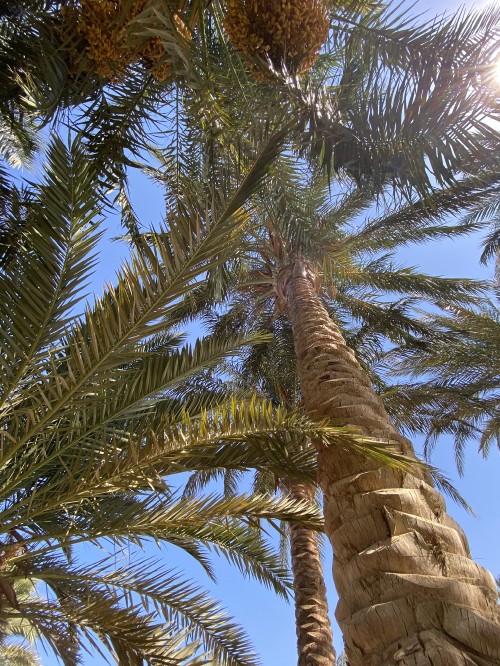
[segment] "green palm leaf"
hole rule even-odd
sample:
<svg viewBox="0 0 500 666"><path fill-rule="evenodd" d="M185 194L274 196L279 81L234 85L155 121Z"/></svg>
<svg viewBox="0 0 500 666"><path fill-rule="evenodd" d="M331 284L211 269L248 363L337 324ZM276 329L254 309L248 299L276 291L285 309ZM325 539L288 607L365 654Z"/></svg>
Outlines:
<svg viewBox="0 0 500 666"><path fill-rule="evenodd" d="M493 304L474 310L450 306L448 315L434 316L430 321L433 333L390 353L387 360L393 374L404 374L417 381L390 388L387 392L387 403L395 419L408 429L427 434L426 453L430 454L438 439L443 433L449 433L454 437L456 458L459 471L463 473L463 461L466 443L471 440L478 441L481 451L487 456L492 444L499 444L500 434L498 427L498 356L499 322L498 309ZM410 423L404 415L410 405L413 415Z"/></svg>

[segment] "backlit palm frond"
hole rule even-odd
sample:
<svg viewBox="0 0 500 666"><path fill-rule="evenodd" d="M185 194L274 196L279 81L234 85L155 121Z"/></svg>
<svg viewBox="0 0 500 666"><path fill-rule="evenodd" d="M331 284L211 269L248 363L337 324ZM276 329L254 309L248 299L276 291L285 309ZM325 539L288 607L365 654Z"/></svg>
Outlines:
<svg viewBox="0 0 500 666"><path fill-rule="evenodd" d="M424 196L432 194L436 182L441 186L450 186L464 163L480 152L485 141L499 141L488 119L496 118L497 100L491 76L498 39L498 9L493 7L482 13L463 14L418 26L406 16L397 17L398 9L388 6L385 11L376 11L355 25L347 26L339 20L334 29L336 49L345 49L345 75L351 70L357 75L343 79L334 55L332 82L340 87L339 91L334 87L330 95L312 90L310 94L302 93L302 98L307 100L305 147L328 168L344 169L359 181L370 177L378 189L388 182L409 199L413 190ZM342 105L342 92L346 89L347 104Z"/></svg>
<svg viewBox="0 0 500 666"><path fill-rule="evenodd" d="M449 54L459 54L457 63L449 63L449 66L457 66L469 57L469 50L477 47L486 33L492 41L491 30L497 26L498 12L496 7L490 6L484 13L475 11L465 12L458 12L453 15L429 16L415 16L413 7L405 8L398 5L385 5L375 4L360 16L342 17L342 11L334 19L333 38L334 44L346 47L346 59L356 55L366 66L371 62L381 62L393 67L402 69L421 65L438 43L449 48L435 56L443 63L449 62ZM492 42L483 45L487 54L493 47ZM458 49L461 42L463 50Z"/></svg>
<svg viewBox="0 0 500 666"><path fill-rule="evenodd" d="M39 144L37 140L36 133L37 128L34 122L27 120L9 116L0 116L0 155L10 166L18 168L31 166L36 153L39 149Z"/></svg>
<svg viewBox="0 0 500 666"><path fill-rule="evenodd" d="M197 495L208 486L212 483L221 479L225 482L226 475L235 476L241 475L241 471L226 470L223 468L206 471L202 470L192 473L189 478L184 487L183 493L183 497L191 498ZM232 491L224 494L234 495Z"/></svg>
<svg viewBox="0 0 500 666"><path fill-rule="evenodd" d="M6 2L0 20L0 155L14 167L30 164L38 148L36 132L35 117L22 108L19 103L22 97L22 86L18 76L19 71L27 60L34 61L34 50L33 37L36 33L36 28L30 20L31 15L29 4L21 2L12 3Z"/></svg>
<svg viewBox="0 0 500 666"><path fill-rule="evenodd" d="M122 641L122 649L141 655L150 664L175 663L164 659L171 656L164 646L174 617L189 629L183 639L198 633L222 665L254 663L236 655L246 650L241 632L225 620L216 606L189 584L183 584L174 576L165 590L166 579L159 576L158 566L146 567L150 572L148 580L143 564L129 565L121 570L112 567L107 571L94 564L83 573L58 560L54 569L54 559L49 553L62 545L66 547L76 543L107 540L142 543L144 539L151 538L179 546L205 563L199 545L221 553L248 575L252 575L282 594L287 594L288 578L277 557L247 522L272 517L306 520L317 526L321 524L317 514L292 502L277 502L265 497L206 498L195 501L168 499L168 495L152 495L140 503L135 499L126 504L116 495L111 495L108 488L107 501L87 502L72 508L70 498L59 496L62 504L45 507L53 517L51 523L40 516L41 533L23 529L16 519L9 521L9 533L17 535L14 545L16 552L10 562L24 577L27 573L49 585L61 606L52 601L42 606L40 600L16 606L8 614L26 619L45 638L66 663L76 663L76 630L81 631L94 644L93 633L107 645ZM139 595L147 605L147 600L163 613L169 623L165 628L151 624L151 617L141 615L129 595ZM94 586L99 583L106 591L115 590L116 595L104 596ZM55 514L61 510L65 523L54 521ZM89 583L89 589L81 589L77 583ZM121 598L127 605L116 605ZM128 627L125 637L120 634Z"/></svg>
<svg viewBox="0 0 500 666"><path fill-rule="evenodd" d="M33 649L27 646L12 643L0 645L0 662L1 666L41 666L41 662L38 656Z"/></svg>
<svg viewBox="0 0 500 666"><path fill-rule="evenodd" d="M243 378L239 376L239 383L245 385L245 381L252 378L256 381L264 394L271 398L270 404L280 405L290 405L297 401L299 395L294 395L294 374L289 365L293 359L292 340L286 338L286 326L284 331L275 331L275 339L249 351L249 356L252 360L251 365L246 364L248 357L240 365L239 373L243 372ZM412 466L411 460L394 454L389 445L369 439L350 441L348 436L344 441L342 434L343 428L337 431L341 438L334 443L363 456L369 457L389 465L409 470ZM438 469L430 466L426 469L432 476L436 485L466 509L470 510L469 505ZM218 477L221 473L222 468L211 475L193 475L189 481L188 494L190 497L193 491ZM287 477L287 472L279 474L279 470L259 469L257 473L260 488L265 477L273 483L276 491L276 479ZM308 451L311 442L318 441L317 435L304 431L296 444ZM366 333L361 333L359 342L353 347L361 358L366 345ZM381 379L369 365L367 369L375 384L378 382L383 386ZM259 353L266 349L272 353L267 364ZM230 487L229 498L233 485L238 482L238 477L229 479ZM291 383L292 389L287 396L285 386ZM274 373L280 362L284 363L280 372ZM416 467L425 468L425 464L419 461ZM256 359L252 358L254 349L258 352ZM223 479L227 480L228 472L226 468ZM377 360L382 353L378 349ZM282 328L278 322L277 330ZM344 433L350 435L348 429ZM416 323L415 330L419 330ZM374 334L370 328L369 333Z"/></svg>
<svg viewBox="0 0 500 666"><path fill-rule="evenodd" d="M295 360L291 330L287 321L283 318L274 319L272 330L274 335L270 341L261 345L250 347L241 364L239 382L248 388L252 385L257 387L275 406L280 404L291 407L300 403L300 391L297 378L294 369Z"/></svg>
<svg viewBox="0 0 500 666"><path fill-rule="evenodd" d="M2 614L2 624L0 632L0 665L5 666L41 666L41 662L34 648L35 640L40 637L34 627L21 617L17 615L11 615L7 618L5 610ZM19 604L33 601L37 599L36 589L33 580L26 577L20 577L3 580L3 586L6 604Z"/></svg>
<svg viewBox="0 0 500 666"><path fill-rule="evenodd" d="M484 425L480 441L480 449L486 457L489 453L491 446L495 445L500 449L500 412L497 406L500 399L500 395L493 398L494 405L492 405L491 413L491 417L487 419Z"/></svg>
<svg viewBox="0 0 500 666"><path fill-rule="evenodd" d="M18 252L0 277L3 298L0 308L0 324L2 331L2 399L13 399L12 393L18 381L25 381L27 375L37 372L39 363L45 356L47 346L57 344L72 317L71 313L94 265L93 252L100 235L96 223L100 210L88 164L76 143L69 150L56 137L49 153L45 179L32 193L26 205L29 218L29 231L23 242L23 252Z"/></svg>
<svg viewBox="0 0 500 666"><path fill-rule="evenodd" d="M185 381L180 385L169 392L168 396L162 397L156 400L155 415L167 417L174 421L181 420L183 412L188 412L194 418L199 415L205 410L209 410L231 399L234 395L232 388L219 374L220 367L225 365L226 361L222 360L221 364L214 368L205 369ZM243 350L237 349L236 356ZM230 355L231 362L234 356Z"/></svg>
<svg viewBox="0 0 500 666"><path fill-rule="evenodd" d="M485 263L495 256L498 256L500 248L500 230L499 226L496 222L493 229L487 236L483 244L484 249L480 260ZM496 271L497 281L500 281L500 263L497 258L497 266Z"/></svg>
<svg viewBox="0 0 500 666"><path fill-rule="evenodd" d="M150 86L148 80L144 78L140 72L131 72L124 82L110 86L99 92L95 99L84 107L80 118L76 118L74 123L83 139L86 150L95 170L95 174L108 189L118 187L118 196L124 196L127 190L127 167L140 166L139 159L145 147L151 143L151 137L158 128L160 117L157 110L162 103L168 103L168 96L161 95L159 90ZM135 230L135 223L131 230Z"/></svg>
<svg viewBox="0 0 500 666"><path fill-rule="evenodd" d="M484 455L487 455L492 444L498 444L499 433L497 408L499 396L491 389L485 392L478 386L471 385L453 386L445 386L431 380L423 384L397 384L383 392L384 403L395 422L408 433L425 433L424 453L427 459L431 458L432 454L442 435L447 434L452 435L458 472L463 475L466 449L467 444L472 441L477 441ZM409 408L413 417L409 419Z"/></svg>
<svg viewBox="0 0 500 666"><path fill-rule="evenodd" d="M344 293L339 290L332 305L334 304L337 318L344 315L348 319L354 318L355 323L361 323L362 330L359 331L363 338L357 342L361 348L365 339L369 342L370 338L373 334L394 341L404 340L409 336L425 333L427 329L424 323L414 316L412 309L415 304L413 300L405 298L388 302L378 298L369 292L358 294L348 292Z"/></svg>
<svg viewBox="0 0 500 666"><path fill-rule="evenodd" d="M6 612L7 617L15 621L23 621L33 627L39 639L56 654L65 666L74 666L78 663L77 646L75 639L75 633L72 626L70 632L67 631L68 627L64 625L64 620L59 613L56 605L39 600L27 602L20 607L21 611L9 608Z"/></svg>
<svg viewBox="0 0 500 666"><path fill-rule="evenodd" d="M490 197L494 201L499 192L498 171L488 173L470 176L425 198L368 221L359 229L345 240L343 243L354 250L358 249L362 251L365 247L371 251L388 250L396 246L401 246L406 243L421 242L457 234L470 233L483 228L485 217L474 214L474 210ZM463 217L460 221L450 224L447 218L453 216ZM467 210L471 212L463 216Z"/></svg>
<svg viewBox="0 0 500 666"><path fill-rule="evenodd" d="M496 268L497 278L500 278L500 203L500 193L499 188L485 188L480 198L475 201L464 218L463 224L488 224L489 230L483 242L483 251L481 255L481 262L485 264L492 259L496 258L497 263Z"/></svg>
<svg viewBox="0 0 500 666"><path fill-rule="evenodd" d="M431 320L435 328L433 334L414 349L403 350L401 371L416 378L423 373L431 371L443 382L477 381L481 379L491 381L497 376L497 366L490 361L498 356L498 343L499 319L498 308L492 302L488 307L484 305L482 309L474 310L450 306L448 314L434 316ZM413 363L413 354L417 354L420 358L418 365ZM450 345L455 342L454 348Z"/></svg>
<svg viewBox="0 0 500 666"><path fill-rule="evenodd" d="M435 301L441 301L447 304L463 304L474 303L488 288L488 284L471 279L445 278L432 276L416 272L416 268L401 268L393 264L389 257L368 262L364 266L347 269L343 276L353 290L360 286L380 292L390 292L409 295Z"/></svg>
<svg viewBox="0 0 500 666"><path fill-rule="evenodd" d="M469 310L457 307L449 307L450 314L435 316L430 320L431 334L389 354L386 362L392 373L409 376L420 381L396 386L388 390L386 398L387 406L397 421L414 432L424 432L427 436L427 453L431 452L441 434L450 433L454 438L457 464L459 471L463 471L463 460L466 443L472 439L478 442L481 449L486 456L492 443L498 442L498 390L499 386L498 367L500 332L498 322L498 310L492 305L479 310ZM405 414L410 407L413 417L410 423Z"/></svg>
<svg viewBox="0 0 500 666"><path fill-rule="evenodd" d="M426 206L425 200L381 216L365 226L350 216L376 206L376 201L369 191L361 190L335 203L336 197L328 194L325 179L318 178L315 183L318 193L309 196L308 188L298 184L283 170L277 187L273 175L269 197L261 193L254 217L260 221L260 231L253 232L248 244L248 274L243 276L242 292L252 293L254 308L263 308L275 298L274 282L279 270L299 254L315 264L324 299L339 304L345 314L350 313L364 322L364 333L369 334L376 322L378 313L380 326L395 337L398 329L403 333L422 331L423 323L417 322L409 306L419 298L442 303L474 303L487 286L473 281L440 278L417 273L415 269L398 267L394 263L391 254L381 255L380 250L436 237L452 236L470 231L470 225L436 224L450 201L450 191L441 202L436 194L435 206ZM464 188L466 192L479 194L482 179L479 175ZM417 220L413 225L409 221L414 209ZM233 307L230 317L235 321L236 313ZM396 294L402 294L402 299L394 300ZM401 310L405 302L405 317ZM387 292L389 300L382 298ZM287 168L293 168L290 160ZM496 177L491 180L495 187Z"/></svg>

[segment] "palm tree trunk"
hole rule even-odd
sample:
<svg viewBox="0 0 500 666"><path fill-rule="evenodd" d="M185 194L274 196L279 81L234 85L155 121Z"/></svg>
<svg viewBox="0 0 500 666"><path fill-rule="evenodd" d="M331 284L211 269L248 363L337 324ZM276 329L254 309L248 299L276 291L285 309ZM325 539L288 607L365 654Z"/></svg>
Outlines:
<svg viewBox="0 0 500 666"><path fill-rule="evenodd" d="M416 476L372 462L334 447L319 447L319 481L324 493L326 531L334 550L334 576L340 600L335 614L343 631L349 666L491 666L500 664L500 617L495 582L491 574L471 560L467 541L460 527L447 515L443 498L433 487L426 476ZM293 331L298 370L305 407L313 416L331 418L341 425L352 425L371 436L391 441L395 448L407 455L414 456L412 445L395 430L370 382L323 306L314 288L314 276L303 261L298 261L282 273L278 287L285 298Z"/></svg>
<svg viewBox="0 0 500 666"><path fill-rule="evenodd" d="M331 624L329 617L325 585L317 535L314 531L298 524L291 524L289 528L290 533L291 560L294 585L296 626L298 655L298 666L335 666L336 661ZM310 503L314 502L315 488L311 485L289 480L286 484L288 494L295 499Z"/></svg>

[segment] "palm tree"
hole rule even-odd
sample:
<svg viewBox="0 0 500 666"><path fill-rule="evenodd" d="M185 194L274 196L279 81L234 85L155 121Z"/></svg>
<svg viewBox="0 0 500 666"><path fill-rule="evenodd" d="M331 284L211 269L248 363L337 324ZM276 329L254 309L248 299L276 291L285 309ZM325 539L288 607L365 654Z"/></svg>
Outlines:
<svg viewBox="0 0 500 666"><path fill-rule="evenodd" d="M329 614L320 548L319 535L308 527L297 523L288 526L290 560L293 582L298 659L297 666L306 666L311 663L333 666L336 662L336 655L333 643L333 633ZM253 346L242 363L241 373L248 383L259 386L263 395L275 404L290 408L299 405L299 389L297 379L294 375L293 348L289 328L281 321L275 320L273 340L260 350ZM282 492L297 501L312 505L316 502L317 489L315 485L291 478L282 478L279 483ZM310 448L310 442L306 441L302 445Z"/></svg>
<svg viewBox="0 0 500 666"><path fill-rule="evenodd" d="M247 253L245 274L241 265L236 263L237 277L228 283L237 291L229 312L216 320L213 330L218 337L225 337L255 329L279 333L273 345L258 344L251 357L255 362L242 365L241 373L251 387L256 384L261 392L275 402L295 403L293 396L298 396L297 380L289 363L292 355L283 353L286 346L285 328L275 318L275 294L272 279L282 262L286 263L291 253L303 250L322 264L330 283L335 283L339 291L337 297L342 303L341 319L348 314L364 320L365 329L350 335L351 343L360 348L360 340L376 341L383 333L401 341L420 328L405 312L406 303L392 303L388 310L381 307L372 294L374 288L398 291L412 291L435 299L439 294L446 298L467 300L467 286L459 282L435 279L413 274L406 270L396 271L387 258L363 266L359 256L372 248L383 251L408 241L410 237L407 229L399 228L399 236L385 218L367 225L356 234L346 234L342 227L360 211L370 206L372 194L355 193L342 206L330 209L324 179L313 180L304 187L289 160L279 160L273 168L266 194L259 195L251 210L258 223L252 225L253 231L244 242ZM299 664L312 657L333 663L326 598L316 540L310 531L292 528L298 538L292 543L295 589L301 591L296 607L299 643ZM428 211L421 211L420 222L414 222L413 234L424 239L468 231L468 227L445 228L427 223ZM284 478L282 483L310 501L314 495L314 489ZM464 183L462 193L453 192L453 199L465 200L466 195L472 200L479 195L477 184ZM161 171L155 175L159 181L166 182L170 193L175 193L177 179ZM190 485L191 489L211 480L214 476L200 473ZM190 176L190 188L195 191L195 174ZM301 579L302 569L306 567L305 583ZM234 491L232 481L225 486ZM369 292L363 295L363 284ZM217 170L211 176L217 180Z"/></svg>
<svg viewBox="0 0 500 666"><path fill-rule="evenodd" d="M240 361L222 365L236 392L256 392L269 400L272 404L289 409L299 407L299 389L294 370L293 345L289 328L282 319L273 320L269 317L260 317L248 302L247 298L240 295L238 301L233 303L233 309L224 315L215 316L211 327L212 333L221 336L233 335L236 329L257 329L266 332L272 336L268 342L250 346ZM284 543L286 559L290 558L293 581L298 660L298 666L306 666L312 662L331 666L337 663L329 614L320 548L317 532L302 524L283 524L281 534L288 537ZM316 501L317 490L314 484L288 477L279 478L266 472L256 475L253 486L256 492L280 493L306 505L313 505ZM218 472L214 470L210 475L205 472L195 473L187 483L184 494L190 496L218 476ZM231 496L235 493L240 479L238 475L228 470L218 470L223 475L225 493ZM310 443L306 439L300 446L310 448ZM235 318L241 323L235 327Z"/></svg>
<svg viewBox="0 0 500 666"><path fill-rule="evenodd" d="M466 156L477 151L486 137L497 142L497 133L484 119L493 107L490 91L480 83L483 57L487 61L494 51L494 26L498 18L493 10L479 18L466 17L459 21L444 21L438 26L411 29L407 25L391 26L390 10L368 12L367 17L346 18L343 11L334 17L331 61L337 64L318 74L319 81L332 84L330 88L291 82L284 72L279 90L302 120L295 144L309 157L320 155L326 168L341 167L361 181L371 177L374 189L380 190L388 180L407 193L411 187L427 193L437 184L449 184ZM290 316L295 333L303 332L307 306L318 307L317 327L311 326L305 349L296 341L303 396L309 409L317 413L317 387L345 389L344 399L332 394L330 407L324 406L324 415L361 427L373 427L373 434L393 439L404 448L408 446L387 426L385 415L365 378L344 345L338 330L331 322L307 280L315 273L302 256L294 255L278 276L277 283ZM337 458L329 448L320 451L321 479L327 498L328 534L337 545L337 564L350 556L346 541L355 555L366 546L361 561L377 562L377 549L370 549L374 538L397 533L405 517L392 520L390 496L400 510L402 496L412 498L424 514L419 526L432 524L434 513L442 515L440 500L436 498L432 512L428 505L437 497L427 484L395 472L373 472L349 456ZM432 626L442 627L445 634L451 622L456 641L463 639L448 607L431 602L432 612L422 611L420 602L415 604L425 616L421 625L412 610L393 613L394 633L386 635L377 624L362 633L363 619L376 613L365 611L393 589L391 574L361 572L353 575L342 614L346 628L355 614L355 639L345 627L350 659L354 663L391 663L413 647L432 642ZM131 99L148 99L145 89L130 82L126 103L117 93L111 119L101 135L95 129L107 112L105 105L98 105L88 114L94 125L88 125L89 146L109 149L114 139L123 155L128 139L136 140L138 133L115 131L117 126L131 128L124 119L141 117ZM229 124L219 127L226 111L221 93L230 89L227 66L222 86L202 86L191 96L193 115L197 122L200 116L213 134L227 137L235 129ZM310 378L300 356L314 353L314 347L321 352L344 355L347 369L327 382L328 369L315 367ZM338 480L348 475L351 461L362 491L364 479L371 490L385 487L397 489L384 495L385 509L376 504L377 493L368 492L343 506L344 485ZM377 531L353 528L351 521L363 508L365 499L369 509L365 520ZM429 571L423 570L424 577L407 578L408 589L415 585L417 602ZM458 565L443 565L439 553L428 557L433 566L456 572ZM398 626L405 636L415 630L415 636L391 650L390 643L399 644ZM239 80L233 86L248 103L248 91L257 88L243 88ZM229 61L239 73L246 71L233 53ZM348 406L358 404L357 417L375 411L369 418L354 418ZM400 491L406 482L418 485L413 494ZM322 321L325 327L320 341L312 341ZM256 117L259 123L263 116L259 93ZM442 528L439 543L455 533ZM383 607L393 612L397 601L389 599ZM425 635L423 644L416 639L420 626ZM449 537L453 547L459 548L459 538ZM358 531L368 541L354 541ZM364 579L374 580L366 593ZM276 98L271 96L269 107L276 105ZM335 507L336 488L339 495L339 505ZM437 550L432 539L429 553ZM426 542L420 531L418 544ZM338 466L339 461L345 461L345 470ZM300 286L304 300L300 308ZM461 591L452 586L457 598ZM349 278L356 281L356 274L350 273ZM352 380L344 379L348 370ZM339 406L334 400L348 402Z"/></svg>
<svg viewBox="0 0 500 666"><path fill-rule="evenodd" d="M319 482L324 492L325 528L334 549L334 575L340 597L336 615L343 630L349 664L394 664L401 662L448 664L468 660L472 663L497 663L499 659L500 616L493 576L472 561L463 532L446 513L444 501L426 476L368 463L349 453L318 445ZM305 408L309 414L333 419L335 423L353 426L366 434L389 441L401 453L414 458L412 446L393 426L369 379L318 296L314 268L301 257L297 257L277 275L277 286L285 301L294 336L297 366Z"/></svg>
<svg viewBox="0 0 500 666"><path fill-rule="evenodd" d="M179 498L169 486L168 476L194 470L255 468L310 481L314 476L314 461L309 453L289 446L307 436L364 448L360 439L261 402L219 404L222 392L200 383L199 374L259 337L206 338L189 347L171 330L179 322L180 303L206 271L228 258L228 235L234 235L234 220L244 213L240 207L259 184L273 156L272 151L260 155L249 175L227 200L219 199L210 210L210 220L188 201L166 231L151 235L151 242L122 267L116 283L80 315L82 290L93 264L103 202L94 171L78 140L67 146L57 137L52 141L43 178L23 193L22 206L6 206L5 229L16 228L16 211L24 210L19 238L20 250L4 261L0 275L3 298L0 308L2 378L0 388L1 429L0 478L0 575L2 632L21 623L46 641L66 665L77 664L80 641L84 636L98 649L109 649L122 664L196 664L200 646L217 664L254 664L255 658L244 635L201 590L172 572L145 560L118 567L115 555L82 567L71 554L80 543L132 548L153 539L183 548L211 572L207 548L225 555L244 570L286 596L289 578L272 550L248 523L269 518L308 520L314 528L322 527L317 511L288 499L278 500L262 496L210 497L193 500ZM50 590L49 596L23 599L16 590L25 580L40 581Z"/></svg>
<svg viewBox="0 0 500 666"><path fill-rule="evenodd" d="M368 462L350 452L317 444L319 481L324 494L325 528L334 550L334 575L340 599L336 615L344 634L347 656L351 665L413 663L449 664L468 659L473 663L497 663L500 626L496 589L491 575L472 561L463 532L446 513L444 501L427 474L381 466L377 461ZM386 257L359 262L364 251L391 249L414 238L423 239L453 231L433 223L432 207L415 206L366 224L360 231L343 237L340 229L346 213L367 205L356 194L344 211L319 204L309 183L302 190L296 181L292 197L286 197L283 188L269 189L269 196L260 205L256 230L257 244L249 245L252 269L247 276L247 287L262 290L262 301L277 293L279 306L286 311L292 330L303 404L308 414L319 419L330 418L335 424L354 427L369 436L389 442L399 453L415 460L411 444L394 428L367 374L344 339L340 323L343 309L372 325L379 314L378 331L396 339L417 331L420 324L410 314L404 314L405 302L385 305L362 300L363 287L458 303L475 287L466 281L432 278L394 267ZM415 212L414 228L406 229L395 224L396 218L405 219ZM449 189L435 195L434 203L451 194ZM278 183L286 170L282 163L276 170ZM324 298L336 313L334 319L323 303ZM308 205L299 205L302 194Z"/></svg>

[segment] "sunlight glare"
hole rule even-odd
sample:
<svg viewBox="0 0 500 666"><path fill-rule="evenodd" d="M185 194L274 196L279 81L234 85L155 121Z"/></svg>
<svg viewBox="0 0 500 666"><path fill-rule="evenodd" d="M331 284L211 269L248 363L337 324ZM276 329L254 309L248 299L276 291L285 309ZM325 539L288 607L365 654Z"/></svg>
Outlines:
<svg viewBox="0 0 500 666"><path fill-rule="evenodd" d="M497 58L496 63L494 67L494 71L493 75L494 81L495 84L500 87L500 56L498 57Z"/></svg>

